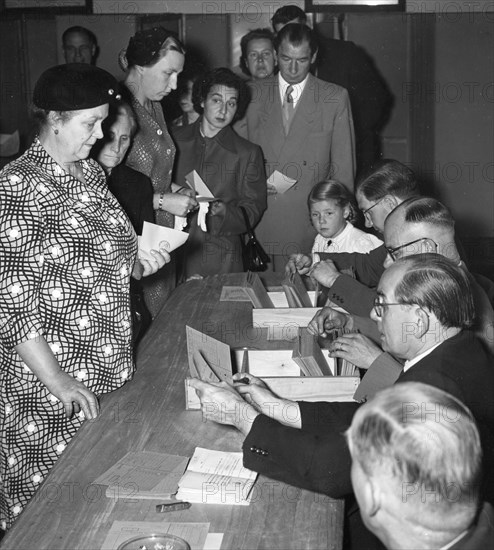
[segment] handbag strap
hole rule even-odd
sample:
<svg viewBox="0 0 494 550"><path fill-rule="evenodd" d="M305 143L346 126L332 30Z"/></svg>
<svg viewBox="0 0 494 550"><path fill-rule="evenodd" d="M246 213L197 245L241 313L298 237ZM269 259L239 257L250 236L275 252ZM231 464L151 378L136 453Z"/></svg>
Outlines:
<svg viewBox="0 0 494 550"><path fill-rule="evenodd" d="M242 212L245 221L246 229L246 233L250 234L249 235L249 236L253 234L253 230L251 225L246 211L244 207L242 206L239 207Z"/></svg>

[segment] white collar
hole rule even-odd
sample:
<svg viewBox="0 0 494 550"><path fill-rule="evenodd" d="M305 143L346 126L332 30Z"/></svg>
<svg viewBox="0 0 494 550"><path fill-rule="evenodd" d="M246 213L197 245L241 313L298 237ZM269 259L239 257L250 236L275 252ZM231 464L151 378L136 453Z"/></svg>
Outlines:
<svg viewBox="0 0 494 550"><path fill-rule="evenodd" d="M309 77L310 72L303 81L299 83L295 84L291 84L293 86L293 90L292 94L294 107L296 106L302 94L306 84ZM288 87L291 85L282 78L281 73L278 73L278 80L279 84L280 96L282 104Z"/></svg>
<svg viewBox="0 0 494 550"><path fill-rule="evenodd" d="M403 373L410 369L413 366L425 357L430 354L433 350L439 346L442 342L439 342L425 351L414 357L413 359L405 361L403 368Z"/></svg>
<svg viewBox="0 0 494 550"><path fill-rule="evenodd" d="M334 236L331 240L332 244L337 243L342 240L346 238L347 234L351 231L352 225L347 221L346 220L346 224L342 232L335 237Z"/></svg>

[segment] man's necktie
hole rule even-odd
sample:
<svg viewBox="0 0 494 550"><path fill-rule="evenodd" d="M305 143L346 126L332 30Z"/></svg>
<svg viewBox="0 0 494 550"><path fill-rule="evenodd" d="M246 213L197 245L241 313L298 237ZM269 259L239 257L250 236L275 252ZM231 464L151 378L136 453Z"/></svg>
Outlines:
<svg viewBox="0 0 494 550"><path fill-rule="evenodd" d="M292 85L289 85L286 90L283 103L283 122L285 134L289 134L288 133L293 116L294 112L294 106L292 94L293 90L294 89Z"/></svg>

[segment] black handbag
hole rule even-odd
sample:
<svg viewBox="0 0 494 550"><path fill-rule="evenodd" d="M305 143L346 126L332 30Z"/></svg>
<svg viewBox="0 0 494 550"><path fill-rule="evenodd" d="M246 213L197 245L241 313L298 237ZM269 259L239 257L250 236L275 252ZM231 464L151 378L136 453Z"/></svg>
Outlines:
<svg viewBox="0 0 494 550"><path fill-rule="evenodd" d="M269 257L258 241L252 228L246 212L244 208L240 207L243 214L247 231L242 237L242 254L243 266L245 271L263 271L267 269L267 265L270 261Z"/></svg>

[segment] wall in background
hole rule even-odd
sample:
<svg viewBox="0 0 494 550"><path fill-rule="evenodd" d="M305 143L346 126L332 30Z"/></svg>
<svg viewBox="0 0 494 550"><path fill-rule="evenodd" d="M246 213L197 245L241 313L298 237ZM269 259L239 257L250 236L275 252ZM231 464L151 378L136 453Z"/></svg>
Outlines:
<svg viewBox="0 0 494 550"><path fill-rule="evenodd" d="M421 90L425 101L432 102L433 116L431 122L431 166L426 166L435 182L434 192L452 208L462 234L470 236L494 237L494 178L493 169L494 133L493 120L494 112L493 72L494 13L478 10L476 14L464 12L465 2L437 2L440 14L433 17L433 34L424 51L432 61L432 92ZM61 35L64 29L75 24L91 27L98 37L101 51L98 64L119 77L123 76L117 64L117 52L125 46L144 15L142 9L148 2L141 2L137 12L134 3L112 3L113 7L133 6L133 13L111 13L89 16L25 17L21 20L2 20L1 25L0 48L10 56L1 55L1 73L0 132L11 132L18 126L23 133L27 126L27 104L33 84L43 70L61 60ZM385 155L414 164L410 146L410 114L416 115L420 107L420 99L412 105L404 95L404 85L410 82L411 51L410 16L403 14L376 14L371 16L352 14L345 19L347 37L366 49L385 78L395 97L395 107L390 120L383 133ZM195 14L183 16L186 41L207 52L211 66L238 65L238 42L245 29L268 25L272 11L249 13L245 11L251 2L224 2L180 2L184 9ZM224 4L223 14L206 15L198 9L213 11ZM167 14L171 12L179 3L166 2ZM485 8L486 4L479 1L475 4ZM104 3L95 0L95 8ZM235 11L227 15L228 8ZM421 8L420 2L414 7Z"/></svg>

